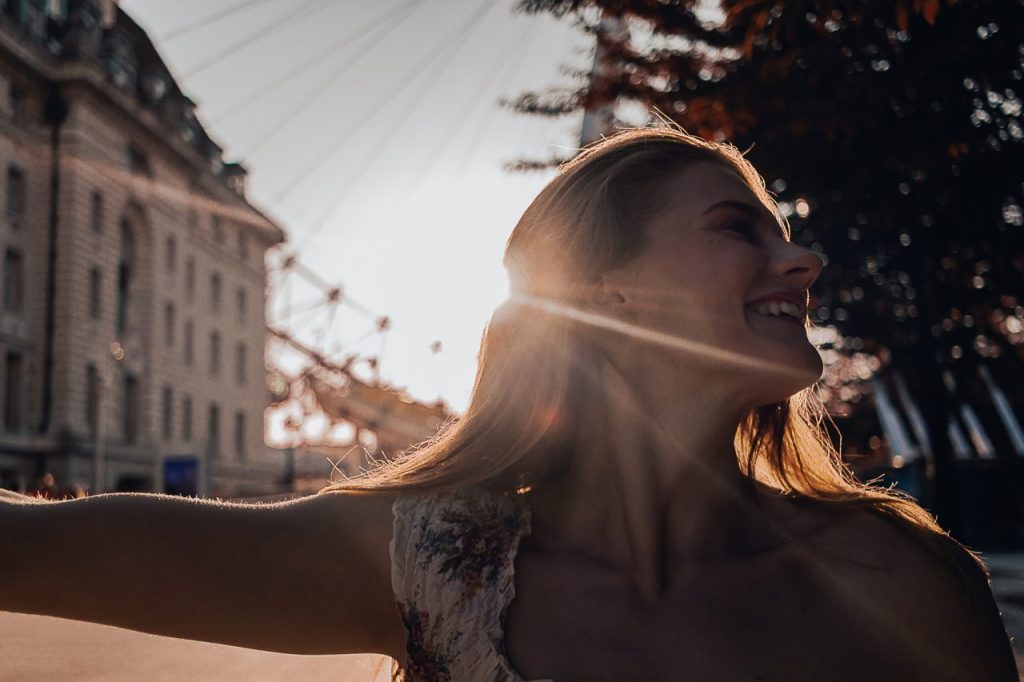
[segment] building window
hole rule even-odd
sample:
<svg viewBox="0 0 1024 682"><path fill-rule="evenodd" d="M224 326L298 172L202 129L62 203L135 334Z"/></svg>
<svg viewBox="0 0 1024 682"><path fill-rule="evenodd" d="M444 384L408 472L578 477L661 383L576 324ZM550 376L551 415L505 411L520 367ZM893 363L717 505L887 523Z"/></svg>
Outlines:
<svg viewBox="0 0 1024 682"><path fill-rule="evenodd" d="M238 287L236 294L237 314L239 322L244 322L246 315L247 299L246 290L242 287Z"/></svg>
<svg viewBox="0 0 1024 682"><path fill-rule="evenodd" d="M165 345L168 347L173 347L174 343L174 337L175 319L176 313L174 304L170 302L166 302L164 310L164 325Z"/></svg>
<svg viewBox="0 0 1024 682"><path fill-rule="evenodd" d="M139 65L133 43L126 32L117 31L104 40L104 50L107 54L104 64L112 82L117 86L129 93L136 92Z"/></svg>
<svg viewBox="0 0 1024 682"><path fill-rule="evenodd" d="M191 304L194 300L196 273L195 262L193 257L188 257L185 264L185 291L186 301Z"/></svg>
<svg viewBox="0 0 1024 682"><path fill-rule="evenodd" d="M101 315L102 287L101 272L97 266L90 270L89 277L89 308L90 318L94 320L100 319Z"/></svg>
<svg viewBox="0 0 1024 682"><path fill-rule="evenodd" d="M24 114L25 100L23 91L16 86L11 85L9 89L9 105L10 121L13 126L18 127L24 123Z"/></svg>
<svg viewBox="0 0 1024 682"><path fill-rule="evenodd" d="M7 168L6 185L6 213L11 222L17 227L24 216L26 205L26 180L24 171L16 166L10 164Z"/></svg>
<svg viewBox="0 0 1024 682"><path fill-rule="evenodd" d="M209 369L211 375L215 376L219 374L220 364L220 337L218 332L214 331L210 333L209 344L210 344Z"/></svg>
<svg viewBox="0 0 1024 682"><path fill-rule="evenodd" d="M173 388L169 385L164 385L162 393L162 434L164 441L171 441L173 436Z"/></svg>
<svg viewBox="0 0 1024 682"><path fill-rule="evenodd" d="M134 246L134 240L131 227L127 221L122 221L120 235L120 246L117 289L117 317L116 328L118 333L123 333L127 326L133 270Z"/></svg>
<svg viewBox="0 0 1024 682"><path fill-rule="evenodd" d="M184 338L183 342L184 346L184 362L186 366L191 367L194 363L194 325L192 320L186 320L184 327Z"/></svg>
<svg viewBox="0 0 1024 682"><path fill-rule="evenodd" d="M214 240L219 244L223 244L225 240L224 230L222 220L220 216L214 213L211 217L211 228Z"/></svg>
<svg viewBox="0 0 1024 682"><path fill-rule="evenodd" d="M165 266L168 273L172 273L175 271L177 258L177 247L175 238L172 236L168 236L166 240L165 251Z"/></svg>
<svg viewBox="0 0 1024 682"><path fill-rule="evenodd" d="M235 413L235 427L234 431L235 451L236 456L240 459L246 459L246 441L245 414L241 410Z"/></svg>
<svg viewBox="0 0 1024 682"><path fill-rule="evenodd" d="M98 432L98 415L100 395L100 390L99 377L97 367L93 364L89 364L86 369L86 387L85 414L88 433L92 436L96 436Z"/></svg>
<svg viewBox="0 0 1024 682"><path fill-rule="evenodd" d="M135 376L128 374L124 378L122 413L122 435L124 444L135 444L138 436L138 383Z"/></svg>
<svg viewBox="0 0 1024 682"><path fill-rule="evenodd" d="M215 312L219 311L221 306L222 288L222 283L221 276L217 273L213 273L210 278L211 302L212 310Z"/></svg>
<svg viewBox="0 0 1024 682"><path fill-rule="evenodd" d="M147 155L134 144L129 144L127 152L127 157L126 161L129 172L148 177L152 177L152 170Z"/></svg>
<svg viewBox="0 0 1024 682"><path fill-rule="evenodd" d="M210 403L208 408L207 441L207 452L210 457L215 457L219 455L220 435L220 412L217 403Z"/></svg>
<svg viewBox="0 0 1024 682"><path fill-rule="evenodd" d="M92 231L98 234L103 232L104 214L104 199L102 193L95 191L91 194L90 217L90 224Z"/></svg>
<svg viewBox="0 0 1024 682"><path fill-rule="evenodd" d="M5 254L3 281L3 289L4 309L11 312L20 312L23 308L24 286L23 257L19 250L8 248Z"/></svg>
<svg viewBox="0 0 1024 682"><path fill-rule="evenodd" d="M4 410L4 426L7 431L18 431L21 426L21 404L23 361L22 357L19 353L11 351L6 354L5 373Z"/></svg>
<svg viewBox="0 0 1024 682"><path fill-rule="evenodd" d="M246 380L247 349L245 343L238 343L236 349L236 383L239 385L244 385Z"/></svg>
<svg viewBox="0 0 1024 682"><path fill-rule="evenodd" d="M34 40L41 41L47 38L48 26L48 21L52 7L50 3L38 0L24 1L12 4L20 5L20 24Z"/></svg>
<svg viewBox="0 0 1024 682"><path fill-rule="evenodd" d="M189 442L192 438L192 399L187 395L182 398L182 411L181 434L182 440Z"/></svg>

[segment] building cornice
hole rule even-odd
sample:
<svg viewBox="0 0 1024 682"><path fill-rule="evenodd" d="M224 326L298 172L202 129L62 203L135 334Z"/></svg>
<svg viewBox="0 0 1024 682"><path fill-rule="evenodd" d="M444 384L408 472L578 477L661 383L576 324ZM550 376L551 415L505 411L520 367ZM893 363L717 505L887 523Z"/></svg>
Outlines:
<svg viewBox="0 0 1024 682"><path fill-rule="evenodd" d="M67 94L77 91L90 95L95 102L109 108L111 113L130 123L156 145L188 169L195 189L220 203L242 209L253 215L254 219L242 221L260 232L261 236L273 246L288 240L283 227L243 196L228 186L225 178L216 175L211 166L214 160L203 155L200 149L180 139L173 122L137 98L119 88L111 82L97 61L86 59L63 60L46 52L45 48L23 35L8 23L0 21L0 60L9 61L25 80L34 81L43 88L54 85Z"/></svg>

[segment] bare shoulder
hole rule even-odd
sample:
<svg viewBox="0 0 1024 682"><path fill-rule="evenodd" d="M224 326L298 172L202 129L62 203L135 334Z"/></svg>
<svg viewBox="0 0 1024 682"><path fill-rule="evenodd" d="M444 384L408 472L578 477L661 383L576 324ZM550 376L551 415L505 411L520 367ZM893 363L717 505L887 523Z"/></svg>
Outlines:
<svg viewBox="0 0 1024 682"><path fill-rule="evenodd" d="M376 568L383 569L389 566L389 545L392 529L392 505L397 495L390 493L371 493L340 491L324 491L320 493L273 505L296 520L301 525L318 530L318 534L326 540L324 547L350 555L354 551ZM331 539L345 538L343 543L331 542Z"/></svg>
<svg viewBox="0 0 1024 682"><path fill-rule="evenodd" d="M322 491L318 494L292 502L293 511L314 527L321 529L323 540L323 560L326 565L362 567L361 575L337 576L340 588L349 593L357 593L377 607L369 611L363 625L368 634L373 631L373 641L382 642L385 650L379 652L394 657L403 655L405 644L405 631L395 604L390 581L391 570L390 547L393 529L393 504L399 494L391 492L360 492ZM358 553L358 558L353 562L353 552Z"/></svg>
<svg viewBox="0 0 1024 682"><path fill-rule="evenodd" d="M366 548L382 548L387 552L393 526L393 504L399 494L391 492L370 492L323 491L292 503L303 502L303 508L299 513L309 515L311 521L319 524L328 529L339 529L344 531L347 536L362 540Z"/></svg>
<svg viewBox="0 0 1024 682"><path fill-rule="evenodd" d="M1002 680L1017 682L1018 674L1010 643L991 590L987 571L966 548L951 538L925 529L918 529L868 509L853 509L840 512L836 522L822 527L821 545L849 560L849 567L840 573L847 586L861 595L861 606L866 610L883 612L898 624L899 637L906 640L903 650L907 669L924 674L931 680Z"/></svg>

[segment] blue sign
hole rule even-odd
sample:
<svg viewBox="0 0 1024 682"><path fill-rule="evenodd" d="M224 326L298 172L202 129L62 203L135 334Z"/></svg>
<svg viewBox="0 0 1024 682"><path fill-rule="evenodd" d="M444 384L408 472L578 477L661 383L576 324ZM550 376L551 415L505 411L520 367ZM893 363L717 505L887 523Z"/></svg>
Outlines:
<svg viewBox="0 0 1024 682"><path fill-rule="evenodd" d="M194 456L182 456L180 457L169 457L164 460L163 467L164 493L169 494L187 496L197 496L199 485L199 459Z"/></svg>

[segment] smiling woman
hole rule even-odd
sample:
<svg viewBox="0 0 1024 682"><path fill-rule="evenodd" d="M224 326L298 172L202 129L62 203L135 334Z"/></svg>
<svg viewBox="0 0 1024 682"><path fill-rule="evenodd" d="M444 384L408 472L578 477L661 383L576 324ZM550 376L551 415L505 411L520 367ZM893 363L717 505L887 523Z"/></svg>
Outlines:
<svg viewBox="0 0 1024 682"><path fill-rule="evenodd" d="M44 505L1 505L0 608L106 622L166 634L297 653L381 652L400 660L406 682L501 680L1017 680L1013 657L980 560L943 532L927 512L902 493L862 484L845 468L822 426L823 410L814 391L823 363L807 336L806 300L823 266L820 257L796 244L756 171L735 148L662 127L627 131L597 143L567 164L527 209L509 239L505 257L513 292L486 328L469 409L431 441L372 471L297 502L253 508L141 495L112 495ZM57 559L78 557L66 570Z"/></svg>
<svg viewBox="0 0 1024 682"><path fill-rule="evenodd" d="M844 467L821 424L825 415L813 389L823 366L807 335L806 298L823 265L817 254L797 245L758 173L734 147L707 141L667 127L628 130L591 146L566 165L527 209L509 239L505 257L513 292L486 329L469 410L432 442L362 477L323 490L397 492L392 578L408 638L408 679L436 679L426 672L443 667L456 679L484 679L484 667L508 676L565 679L824 679L837 669L879 676L872 646L903 645L885 668L901 679L1014 679L1012 657L979 560L948 536L927 512L901 493L862 484ZM965 621L975 628L970 650L921 646L927 630L893 633L886 620L895 612L914 613L913 622L942 624L943 638L957 638ZM723 617L705 579L710 566L734 579L716 589L750 597ZM795 602L820 605L799 624L784 616ZM481 545L475 527L497 519L506 532L489 532ZM466 490L494 498L496 507L481 506ZM450 568L486 559L480 572ZM772 601L749 591L755 586L771 587ZM721 651L711 663L693 651ZM860 643L839 649L857 630ZM964 603L970 608L967 622L956 610ZM928 596L921 585L943 585Z"/></svg>

